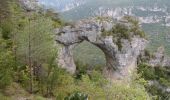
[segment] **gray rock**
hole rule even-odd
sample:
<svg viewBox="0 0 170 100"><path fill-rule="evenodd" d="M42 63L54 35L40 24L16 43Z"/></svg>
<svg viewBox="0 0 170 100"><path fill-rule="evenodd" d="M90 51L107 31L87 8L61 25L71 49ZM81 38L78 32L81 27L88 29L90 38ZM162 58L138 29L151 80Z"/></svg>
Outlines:
<svg viewBox="0 0 170 100"><path fill-rule="evenodd" d="M39 9L40 7L40 5L39 5L37 0L19 0L20 3L22 7L26 10L31 11L35 11Z"/></svg>
<svg viewBox="0 0 170 100"><path fill-rule="evenodd" d="M163 92L166 93L170 93L170 87L162 86L164 85L160 84L160 82L156 80L151 80L148 82L150 86L155 86Z"/></svg>
<svg viewBox="0 0 170 100"><path fill-rule="evenodd" d="M83 20L76 22L74 27L68 26L66 26L60 29L56 29L56 41L61 44L63 45L63 47L60 53L59 62L61 66L67 70L72 73L74 73L76 69L74 62L72 53L72 49L78 44L86 40L87 41L95 45L103 51L105 55L106 59L106 66L104 70L104 71L106 75L111 77L112 78L120 79L129 76L132 70L136 68L137 64L137 58L140 54L142 50L144 50L147 43L147 40L138 36L133 36L131 40L131 41L124 39L120 40L122 41L122 48L121 52L118 48L117 44L112 41L113 37L111 36L103 36L101 35L102 31L102 29L107 30L111 30L113 26L117 23L121 23L125 25L128 25L128 23L124 23L119 21L115 22L111 20L104 20L100 21L95 18L90 18L92 19Z"/></svg>
<svg viewBox="0 0 170 100"><path fill-rule="evenodd" d="M157 66L161 66L165 67L166 66L170 66L170 58L167 56L166 56L165 52L164 47L160 47L156 50L158 51L154 53L154 57L150 59L149 64L150 65L153 67Z"/></svg>

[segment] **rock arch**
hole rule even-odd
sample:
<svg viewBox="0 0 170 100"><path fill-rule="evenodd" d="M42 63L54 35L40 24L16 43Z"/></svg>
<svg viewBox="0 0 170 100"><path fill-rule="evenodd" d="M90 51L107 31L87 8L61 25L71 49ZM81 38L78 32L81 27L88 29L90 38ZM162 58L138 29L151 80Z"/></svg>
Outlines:
<svg viewBox="0 0 170 100"><path fill-rule="evenodd" d="M119 23L123 24L127 26L129 25L127 22L110 20L102 20L102 21L95 18L91 18L91 19L82 20L77 22L73 25L63 27L55 30L56 34L56 41L61 44L63 45L59 56L59 62L60 66L64 68L71 73L74 73L76 69L75 63L74 62L72 49L78 44L85 40L96 46L101 49L104 53L106 58L106 66L104 70L105 74L110 76L114 78L120 78L125 77L129 75L130 71L136 67L137 58L141 51L145 48L147 41L144 39L137 36L132 37L131 41L125 39L121 39L122 47L121 52L118 48L117 44L112 41L113 37L111 36L102 36L102 31L103 29L108 31L111 30L115 23Z"/></svg>
<svg viewBox="0 0 170 100"><path fill-rule="evenodd" d="M86 66L86 69L90 70L98 68L100 69L104 68L106 64L106 60L105 55L101 49L96 46L92 44L87 41L84 41L76 46L75 47L73 50L73 52L74 60L76 64L76 68L78 67L82 67L79 65ZM77 68L76 70L78 70ZM81 70L80 68L79 70Z"/></svg>

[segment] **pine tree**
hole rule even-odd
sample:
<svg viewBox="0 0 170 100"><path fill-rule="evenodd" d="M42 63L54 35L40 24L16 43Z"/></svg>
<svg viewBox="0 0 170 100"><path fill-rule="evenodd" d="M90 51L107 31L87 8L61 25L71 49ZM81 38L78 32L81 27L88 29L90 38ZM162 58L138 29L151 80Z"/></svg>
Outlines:
<svg viewBox="0 0 170 100"><path fill-rule="evenodd" d="M52 57L55 51L55 43L53 39L54 35L52 32L52 30L53 28L51 19L47 18L43 16L40 16L32 12L27 15L29 16L24 18L26 24L25 25L17 34L16 37L17 50L17 54L19 57L21 62L25 63L29 66L30 76L30 92L33 92L33 81L34 75L32 75L36 73L33 72L35 67L37 67L37 65L40 65L44 63L47 63L50 58L51 57Z"/></svg>

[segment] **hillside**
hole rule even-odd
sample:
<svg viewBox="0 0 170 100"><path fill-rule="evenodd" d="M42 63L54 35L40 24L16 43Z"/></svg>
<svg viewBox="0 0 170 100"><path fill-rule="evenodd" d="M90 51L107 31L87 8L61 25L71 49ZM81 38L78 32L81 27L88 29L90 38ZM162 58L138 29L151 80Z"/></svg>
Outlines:
<svg viewBox="0 0 170 100"><path fill-rule="evenodd" d="M50 6L50 8L60 13L61 18L65 20L72 21L84 19L89 17L100 16L108 16L114 18L119 19L123 16L128 15L137 17L142 25L143 29L148 37L150 41L149 50L154 51L160 46L164 46L167 54L170 54L169 45L169 18L170 14L169 7L170 4L168 0L136 0L138 1L132 0L118 0L120 1L112 0L104 0L106 1L100 0L86 0L77 2L76 0L69 1L65 0L66 1L59 2L57 3L61 6ZM51 3L47 3L43 4L48 8L50 4L56 4L54 0L53 0L49 2ZM62 12L62 7L63 9L68 8L68 10L67 11L63 11ZM69 9L69 5L74 5L70 7L72 9ZM160 39L156 38L160 36L161 37ZM41 3L41 0L38 1ZM48 2L48 0L44 0L46 1ZM75 4L75 2L77 3L79 4ZM61 8L61 9L57 9L57 8Z"/></svg>
<svg viewBox="0 0 170 100"><path fill-rule="evenodd" d="M143 0L133 2L129 0L122 0L118 1L108 0L64 0L60 1L38 0L1 0L0 7L0 91L0 100L170 100L170 58L167 54L169 49L167 42L167 34L161 34L161 32L168 32L168 20L167 20L167 25L162 26L162 17L166 12L166 17L169 16L167 10L168 5L169 2L165 0L163 1L157 0L157 2L152 1L149 3ZM151 14L148 16L156 16L154 17L148 17L147 13ZM154 6L149 5L154 2ZM142 18L146 21L141 21ZM164 46L158 47L163 44L166 48ZM92 9L85 9L90 7ZM154 52L150 51L157 50Z"/></svg>

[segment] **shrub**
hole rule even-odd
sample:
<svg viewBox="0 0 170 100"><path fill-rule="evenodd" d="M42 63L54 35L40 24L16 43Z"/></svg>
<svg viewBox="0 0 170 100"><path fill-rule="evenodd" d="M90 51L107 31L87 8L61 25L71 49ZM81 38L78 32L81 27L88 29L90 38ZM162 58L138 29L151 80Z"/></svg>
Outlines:
<svg viewBox="0 0 170 100"><path fill-rule="evenodd" d="M131 41L131 38L135 35L137 35L141 37L141 38L145 38L145 32L140 29L139 23L137 19L130 16L125 16L123 19L127 20L129 24L130 25L127 25L123 23L118 23L112 27L112 30L108 31L107 31L103 29L102 30L102 36L113 36L113 40L115 40L116 37L116 41L112 41L115 42L117 44L119 51L120 49L121 51L122 47L121 39L126 39L130 41Z"/></svg>
<svg viewBox="0 0 170 100"><path fill-rule="evenodd" d="M82 77L82 75L87 74L87 69L88 71L87 66L89 65L81 63L80 61L76 61L76 72L75 76L76 74L76 79L81 79Z"/></svg>
<svg viewBox="0 0 170 100"><path fill-rule="evenodd" d="M34 98L32 99L37 100L47 100L47 99L41 96L34 96Z"/></svg>
<svg viewBox="0 0 170 100"><path fill-rule="evenodd" d="M156 76L154 68L147 65L143 63L144 64L139 64L138 67L138 74L139 72L142 76L143 77L147 80L153 80L158 76Z"/></svg>
<svg viewBox="0 0 170 100"><path fill-rule="evenodd" d="M72 94L67 97L66 96L64 100L88 100L88 95L84 94L80 92L76 92Z"/></svg>
<svg viewBox="0 0 170 100"><path fill-rule="evenodd" d="M148 85L150 84L146 85L146 89L151 95L152 96L157 99L162 100L169 100L170 96L168 92L164 91L164 89L159 87L169 87L170 85L170 80L168 72L169 74L169 70L168 70L164 67L156 66L158 67L152 67L145 64L141 64L139 65L138 66L138 73L140 73L144 79L148 80L147 81L151 80L151 81L153 80L158 82L156 84Z"/></svg>
<svg viewBox="0 0 170 100"><path fill-rule="evenodd" d="M14 64L14 60L11 52L9 51L5 52L0 52L0 88L4 88L9 85L11 84L12 80L12 75L13 71L12 71Z"/></svg>
<svg viewBox="0 0 170 100"><path fill-rule="evenodd" d="M127 84L121 83L114 83L109 87L105 89L107 89L106 91L108 100L112 100L114 97L114 100L148 100L150 99L147 93L144 88L131 86L132 85L128 86Z"/></svg>

